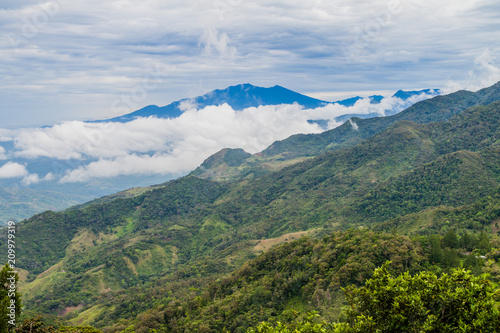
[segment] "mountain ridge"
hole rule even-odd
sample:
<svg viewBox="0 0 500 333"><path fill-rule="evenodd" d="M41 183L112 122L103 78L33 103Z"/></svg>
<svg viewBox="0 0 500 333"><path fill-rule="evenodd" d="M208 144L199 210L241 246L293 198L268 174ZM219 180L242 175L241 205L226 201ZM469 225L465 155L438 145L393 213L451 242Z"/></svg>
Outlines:
<svg viewBox="0 0 500 333"><path fill-rule="evenodd" d="M136 111L120 116L109 119L97 121L116 122L127 122L140 117L147 117L154 116L160 118L175 118L180 116L187 107L193 106L199 108L203 108L207 106L227 104L237 111L252 107L271 105L292 104L296 103L307 109L321 107L330 104L339 104L348 107L352 107L355 103L363 98L358 96L345 99L340 101L330 102L321 100L301 94L281 86L277 85L267 88L252 85L248 83L245 83L221 89L217 89L198 97L182 99L162 107L155 105L150 105ZM425 89L418 91L404 91L400 90L392 96L405 100L413 96L423 94L435 95L440 93L438 89ZM377 104L385 97L379 95L374 95L368 97L372 103ZM375 114L363 115L369 117L375 116ZM345 119L342 116L339 120Z"/></svg>

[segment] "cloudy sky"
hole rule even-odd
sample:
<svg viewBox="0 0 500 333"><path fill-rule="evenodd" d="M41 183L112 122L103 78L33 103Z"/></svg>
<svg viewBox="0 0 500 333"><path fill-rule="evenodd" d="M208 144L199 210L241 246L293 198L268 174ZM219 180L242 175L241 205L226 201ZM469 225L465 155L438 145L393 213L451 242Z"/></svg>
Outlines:
<svg viewBox="0 0 500 333"><path fill-rule="evenodd" d="M148 104L166 105L175 100L200 95L212 90L246 82L261 86L281 85L299 92L326 99L348 96L349 92L394 91L400 89L431 88L479 88L499 79L500 2L493 0L441 0L384 0L364 1L352 0L248 1L238 0L178 1L148 0L142 1L120 0L2 0L0 8L0 124L4 128L51 124L65 120L100 119L115 116L117 112L132 111ZM127 108L113 108L118 102Z"/></svg>
<svg viewBox="0 0 500 333"><path fill-rule="evenodd" d="M448 93L462 88L476 90L500 81L500 2L492 0L465 1L447 0L385 0L363 1L353 0L275 1L211 0L207 1L119 0L2 0L0 7L0 141L0 179L19 178L25 185L46 181L72 182L119 175L180 173L189 171L222 147L241 147L251 152L259 151L274 141L296 133L312 133L322 131L317 125L307 123L308 119L323 119L351 112L384 112L400 102L388 99L378 110L371 110L366 101L357 104L355 110L329 108L305 111L295 106L264 107L237 112L225 106L200 110L188 107L181 118L173 120L144 119L125 124L108 125L83 123L83 120L103 119L128 113L150 104L163 106L180 99L202 95L210 91L241 83L249 83L265 87L280 85L310 96L331 101L358 95L367 96L376 93L393 93L399 89L441 88ZM36 173L30 169L30 161L41 158L85 161L58 178L52 172Z"/></svg>

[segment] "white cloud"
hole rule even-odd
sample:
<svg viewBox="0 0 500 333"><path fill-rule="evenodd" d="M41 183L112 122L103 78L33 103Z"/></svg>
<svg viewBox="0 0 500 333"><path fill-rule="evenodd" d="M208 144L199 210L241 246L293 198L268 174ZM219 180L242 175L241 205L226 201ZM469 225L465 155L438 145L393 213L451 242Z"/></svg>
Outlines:
<svg viewBox="0 0 500 333"><path fill-rule="evenodd" d="M0 178L11 178L24 177L28 175L28 172L25 166L18 163L13 162L9 161L2 166L0 168Z"/></svg>
<svg viewBox="0 0 500 333"><path fill-rule="evenodd" d="M28 186L32 184L36 184L40 182L41 181L50 181L55 179L54 175L52 173L48 173L45 177L41 178L40 177L38 174L28 174L21 180L21 184L25 185L23 186Z"/></svg>
<svg viewBox="0 0 500 333"><path fill-rule="evenodd" d="M280 140L297 133L316 133L322 130L317 125L308 123L307 120L332 119L341 115L354 113L361 114L377 113L384 116L386 110L402 109L410 103L390 97L384 99L378 104L371 104L369 99L361 99L350 108L335 103L314 109L304 109L298 105L263 106L236 111L226 104L219 106L210 106L197 110L194 105L185 106L185 111L180 117L173 119L141 118L125 123L87 123L78 121L66 122L51 127L22 130L15 138L16 156L26 158L47 157L59 159L112 158L131 154L149 154L153 152L170 152L179 146L193 142L206 148L226 146L241 147L253 153L262 150L275 140ZM412 102L429 97L423 95L412 97ZM341 124L333 122L330 129Z"/></svg>
<svg viewBox="0 0 500 333"><path fill-rule="evenodd" d="M17 178L21 178L21 184L25 186L29 186L29 185L38 183L41 181L49 181L55 178L53 174L49 172L44 178L40 178L38 174L33 174L28 172L27 166L14 162L10 161L0 167L0 179Z"/></svg>
<svg viewBox="0 0 500 333"><path fill-rule="evenodd" d="M40 182L40 178L39 178L38 174L28 174L22 179L21 183L26 186L28 186L32 184L36 184L36 183Z"/></svg>
<svg viewBox="0 0 500 333"><path fill-rule="evenodd" d="M496 66L497 60L496 54L489 49L485 49L478 55L474 59L474 68L468 72L468 76L464 79L459 81L448 81L443 91L447 93L453 92L461 89L465 89L471 91L476 91L482 88L492 85L500 80L500 68Z"/></svg>
<svg viewBox="0 0 500 333"><path fill-rule="evenodd" d="M186 151L179 154L172 155L166 154L156 154L152 156L146 155L138 155L134 154L118 157L114 159L101 159L96 162L89 163L89 164L67 172L61 179L61 183L76 182L83 182L88 181L94 178L106 178L124 175L140 175L161 174L161 175L182 173L186 171L186 166L191 165L200 159L199 152L194 152Z"/></svg>
<svg viewBox="0 0 500 333"><path fill-rule="evenodd" d="M24 130L15 138L16 156L25 158L48 157L62 159L91 157L96 158L110 158L124 156L132 153L171 152L180 145L190 145L191 149L199 145L205 148L222 145L239 146L254 152L264 148L269 144L268 140L257 140L257 145L248 143L249 138L258 138L262 129L273 127L270 140L281 139L298 132L319 132L319 127L307 123L308 112L304 112L299 105L270 106L248 109L237 112L227 105L210 106L200 110L194 109L187 110L178 118L172 119L142 118L126 123L88 123L73 121L46 128ZM272 126L276 121L288 124L277 130Z"/></svg>
<svg viewBox="0 0 500 333"><path fill-rule="evenodd" d="M349 119L349 122L352 127L355 131L358 131L359 130L359 126L355 123L354 123L352 119Z"/></svg>

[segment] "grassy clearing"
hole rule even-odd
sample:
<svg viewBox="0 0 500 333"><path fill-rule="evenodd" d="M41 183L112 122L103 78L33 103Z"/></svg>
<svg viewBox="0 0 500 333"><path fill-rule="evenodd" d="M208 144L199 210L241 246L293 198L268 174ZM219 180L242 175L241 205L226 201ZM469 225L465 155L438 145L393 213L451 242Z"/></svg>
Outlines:
<svg viewBox="0 0 500 333"><path fill-rule="evenodd" d="M98 316L106 310L101 305L96 305L78 314L78 316L70 320L69 321L71 325L78 326L86 326L91 324L95 319Z"/></svg>
<svg viewBox="0 0 500 333"><path fill-rule="evenodd" d="M51 285L61 278L65 273L63 269L62 260L42 273L38 275L36 279L29 283L24 285L20 285L20 291L22 294L24 299L27 300L32 298L38 295L44 294L44 290Z"/></svg>
<svg viewBox="0 0 500 333"><path fill-rule="evenodd" d="M253 251L259 253L264 252L268 250L273 246L287 242L291 242L304 236L309 235L317 231L319 229L313 229L311 230L303 231L285 234L279 237L275 238L260 240L256 241L257 243L253 249Z"/></svg>

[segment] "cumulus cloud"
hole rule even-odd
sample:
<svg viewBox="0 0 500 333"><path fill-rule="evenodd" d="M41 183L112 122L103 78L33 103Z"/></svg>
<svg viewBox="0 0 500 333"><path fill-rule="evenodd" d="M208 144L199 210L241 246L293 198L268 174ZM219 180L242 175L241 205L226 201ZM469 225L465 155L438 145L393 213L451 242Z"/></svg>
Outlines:
<svg viewBox="0 0 500 333"><path fill-rule="evenodd" d="M83 182L88 181L94 178L107 178L124 175L142 175L161 174L161 175L182 173L186 171L186 166L193 165L193 162L200 160L199 151L187 151L185 152L178 152L175 154L154 154L153 156L132 154L118 157L114 159L101 159L97 161L67 172L61 179L61 183L76 182Z"/></svg>
<svg viewBox="0 0 500 333"><path fill-rule="evenodd" d="M9 161L2 166L0 168L0 178L11 178L24 177L28 175L28 172L25 166L18 163L12 162Z"/></svg>
<svg viewBox="0 0 500 333"><path fill-rule="evenodd" d="M63 160L67 159L98 160L70 171L63 177L62 182L85 181L95 177L111 177L119 175L142 174L169 174L189 171L197 166L208 156L225 147L240 147L253 153L263 149L276 140L285 138L296 133L316 133L322 131L318 126L307 122L310 112L297 105L266 106L236 111L226 104L219 106L210 106L200 110L192 108L187 110L177 119L142 118L126 123L97 123L67 122L52 127L24 130L15 139L15 156L30 159L45 157Z"/></svg>
<svg viewBox="0 0 500 333"><path fill-rule="evenodd" d="M15 162L9 161L0 167L0 179L17 178L21 178L21 184L27 186L38 183L41 181L49 181L55 178L53 174L49 172L44 178L40 178L38 174L30 173L29 172L26 166Z"/></svg>
<svg viewBox="0 0 500 333"><path fill-rule="evenodd" d="M257 140L258 144L250 144L248 138L258 138L262 128L272 128L273 134L269 140L281 139L297 132L316 132L320 130L317 125L307 124L308 112L304 112L299 105L268 106L237 111L225 104L221 106L210 106L200 110L192 109L185 111L180 117L172 119L142 118L126 123L88 123L73 121L45 128L23 130L15 139L16 156L26 158L48 157L60 159L81 159L86 157L101 158L111 158L123 156L133 153L140 154L155 152L171 152L186 144L190 150L198 146L203 149L213 147L217 148L221 145L236 146L255 152L266 147L270 142L266 140ZM272 124L277 122L288 124L278 128Z"/></svg>

